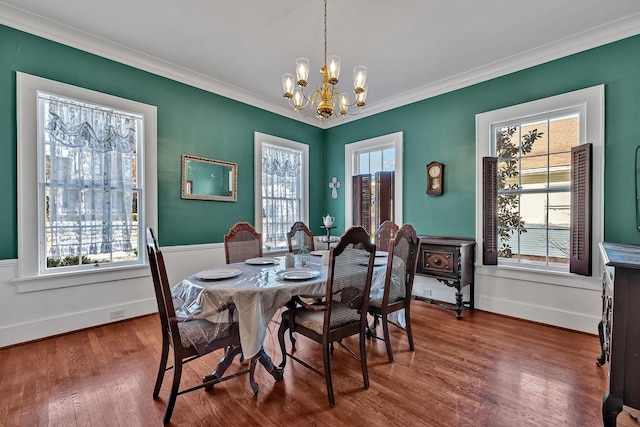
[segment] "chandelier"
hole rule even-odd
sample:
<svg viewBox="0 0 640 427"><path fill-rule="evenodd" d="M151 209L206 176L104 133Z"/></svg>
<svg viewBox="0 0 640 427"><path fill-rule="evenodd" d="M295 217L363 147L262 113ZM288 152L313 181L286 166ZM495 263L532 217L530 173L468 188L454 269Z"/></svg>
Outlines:
<svg viewBox="0 0 640 427"><path fill-rule="evenodd" d="M324 0L324 64L320 70L323 76L322 84L305 93L305 88L308 84L309 68L309 59L299 57L296 61L296 76L290 73L283 74L282 79L284 92L283 96L287 99L290 106L299 114L306 118L312 111L321 122L332 116L342 119L347 115L357 114L365 104L367 92L366 78L367 74L367 68L363 66L354 67L353 74L355 99L353 103L350 102L349 94L342 92L338 86L341 60L337 55L327 57L327 1ZM339 114L335 114L337 108Z"/></svg>

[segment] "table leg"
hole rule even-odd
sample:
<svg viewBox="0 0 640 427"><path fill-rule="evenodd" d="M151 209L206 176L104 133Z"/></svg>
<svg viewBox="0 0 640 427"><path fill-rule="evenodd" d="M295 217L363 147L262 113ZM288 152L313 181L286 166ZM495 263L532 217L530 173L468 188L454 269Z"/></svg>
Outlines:
<svg viewBox="0 0 640 427"><path fill-rule="evenodd" d="M213 372L209 375L203 377L203 384L213 380L222 378L225 372L231 364L236 355L241 354L242 351L241 346L237 345L227 347L225 353L216 366ZM211 390L214 386L213 385L205 387L206 390Z"/></svg>
<svg viewBox="0 0 640 427"><path fill-rule="evenodd" d="M275 366L272 361L268 354L265 351L262 347L259 352L252 359L252 363L255 363L255 361L259 361L267 371L270 375L271 374L276 381L279 381L283 379L283 370Z"/></svg>

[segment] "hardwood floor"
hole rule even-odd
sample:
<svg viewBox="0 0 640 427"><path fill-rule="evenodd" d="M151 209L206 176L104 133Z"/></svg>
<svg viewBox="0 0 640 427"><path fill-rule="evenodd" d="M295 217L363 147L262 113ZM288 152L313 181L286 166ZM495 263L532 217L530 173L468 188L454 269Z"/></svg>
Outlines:
<svg viewBox="0 0 640 427"><path fill-rule="evenodd" d="M280 426L286 424L304 426L338 425L367 426L413 425L434 426L601 426L600 403L607 384L607 369L596 365L599 348L598 337L503 317L482 311L464 312L462 320L457 321L453 312L415 300L412 305L415 352L409 352L406 336L401 330L391 328L395 363L388 362L383 342L374 340L367 343L371 386L365 391L358 362L337 346L332 361L336 407L329 408L324 379L291 360L287 364L284 380L276 383L259 365L255 376L261 391L253 398L246 376L219 384L209 393L202 390L178 396L171 424L182 426ZM0 350L0 426L153 426L161 424L171 373L167 374L159 399L151 398L160 352L160 329L157 315L151 315ZM221 353L216 353L187 365L183 373L183 385L195 385L215 364ZM297 355L319 367L323 365L319 346L299 336ZM264 346L278 364L281 359L277 343L277 324L272 323ZM623 412L618 419L618 426L637 425ZM357 350L356 340L346 341Z"/></svg>

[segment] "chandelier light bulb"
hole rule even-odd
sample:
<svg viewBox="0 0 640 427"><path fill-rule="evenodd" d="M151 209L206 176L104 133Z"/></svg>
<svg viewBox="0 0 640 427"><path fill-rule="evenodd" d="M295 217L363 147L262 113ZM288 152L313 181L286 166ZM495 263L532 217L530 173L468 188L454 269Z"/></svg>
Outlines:
<svg viewBox="0 0 640 427"><path fill-rule="evenodd" d="M295 83L295 77L290 73L285 73L282 77L283 88L284 94L282 95L286 98L290 98L294 95L293 94Z"/></svg>
<svg viewBox="0 0 640 427"><path fill-rule="evenodd" d="M339 76L341 64L341 59L337 56L333 55L327 58L328 75L329 79L328 82L333 85L337 84Z"/></svg>
<svg viewBox="0 0 640 427"><path fill-rule="evenodd" d="M304 99L302 88L298 86L299 87L296 87L293 93L293 106L296 110L300 110L302 108Z"/></svg>
<svg viewBox="0 0 640 427"><path fill-rule="evenodd" d="M368 87L366 84L362 89L362 91L356 94L356 106L361 107L365 106L365 101L367 93Z"/></svg>
<svg viewBox="0 0 640 427"><path fill-rule="evenodd" d="M359 93L364 89L366 81L367 73L367 68L364 66L358 66L354 68L353 74L354 78L354 89L355 93Z"/></svg>
<svg viewBox="0 0 640 427"><path fill-rule="evenodd" d="M306 58L297 58L296 63L297 85L304 87L307 85L309 73L309 60Z"/></svg>

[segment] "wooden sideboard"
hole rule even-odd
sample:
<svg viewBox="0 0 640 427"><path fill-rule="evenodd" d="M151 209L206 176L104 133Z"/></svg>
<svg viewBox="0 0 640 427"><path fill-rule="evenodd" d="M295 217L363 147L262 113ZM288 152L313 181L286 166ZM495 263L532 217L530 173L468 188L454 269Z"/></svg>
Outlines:
<svg viewBox="0 0 640 427"><path fill-rule="evenodd" d="M416 274L434 278L450 287L454 287L456 291L455 295L456 301L454 305L415 295L414 299L428 302L455 311L457 319L461 319L464 307L474 309L474 258L475 240L471 239L446 237L428 236L421 235L420 251L418 255ZM462 290L465 286L469 286L470 297L468 301L463 301L463 295Z"/></svg>
<svg viewBox="0 0 640 427"><path fill-rule="evenodd" d="M598 329L603 354L596 360L600 366L609 362L609 388L602 399L602 413L604 427L612 427L616 425L616 418L625 405L640 409L640 246L600 242L600 248L604 262L602 303L603 313Z"/></svg>

